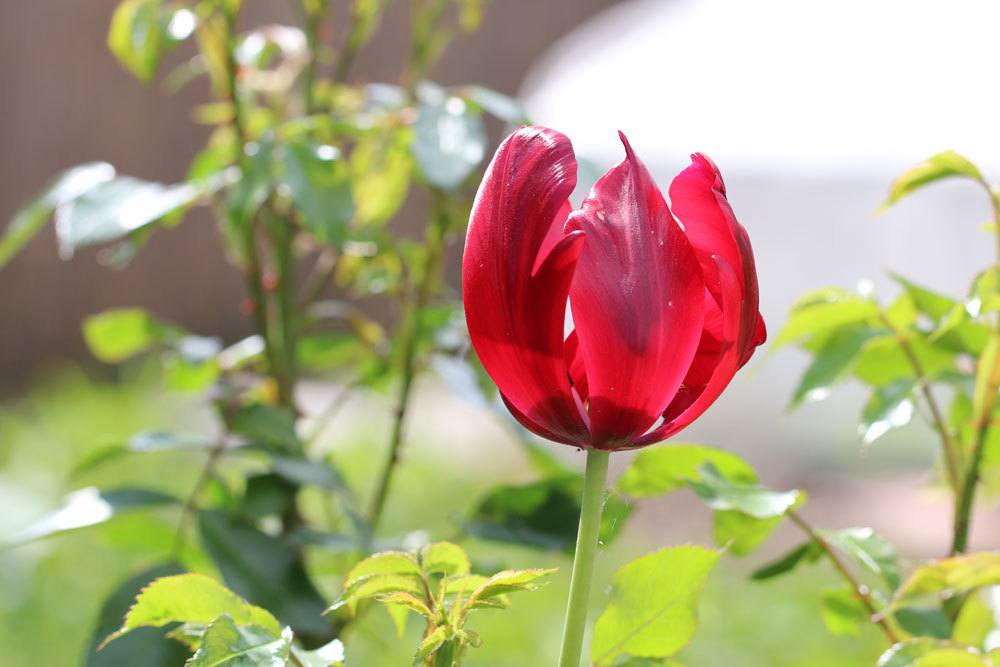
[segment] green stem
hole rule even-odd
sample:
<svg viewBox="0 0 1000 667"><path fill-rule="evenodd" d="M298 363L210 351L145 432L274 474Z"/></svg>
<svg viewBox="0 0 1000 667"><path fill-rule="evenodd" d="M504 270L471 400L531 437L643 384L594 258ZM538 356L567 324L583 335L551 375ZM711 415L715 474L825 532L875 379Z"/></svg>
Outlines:
<svg viewBox="0 0 1000 667"><path fill-rule="evenodd" d="M433 660L430 667L453 667L458 656L458 651L459 645L458 640L451 640L446 642L434 653Z"/></svg>
<svg viewBox="0 0 1000 667"><path fill-rule="evenodd" d="M598 541L604 493L609 461L609 452L590 448L587 452L587 458L579 528L577 538L559 667L580 667L583 641L585 632L592 576Z"/></svg>
<svg viewBox="0 0 1000 667"><path fill-rule="evenodd" d="M398 463L403 442L404 428L417 368L417 349L421 334L422 311L428 305L436 290L439 281L445 248L445 238L448 219L443 193L435 190L432 194L434 205L433 219L427 234L427 253L418 278L419 282L415 290L410 291L405 302L399 335L401 341L399 363L401 381L397 398L387 456L377 483L368 517L369 528L373 536L383 513L394 471Z"/></svg>
<svg viewBox="0 0 1000 667"><path fill-rule="evenodd" d="M282 355L281 367L276 379L279 387L279 400L283 406L295 413L294 391L297 375L297 333L295 270L293 247L295 231L291 214L274 220L275 257L277 266L279 283L276 296Z"/></svg>

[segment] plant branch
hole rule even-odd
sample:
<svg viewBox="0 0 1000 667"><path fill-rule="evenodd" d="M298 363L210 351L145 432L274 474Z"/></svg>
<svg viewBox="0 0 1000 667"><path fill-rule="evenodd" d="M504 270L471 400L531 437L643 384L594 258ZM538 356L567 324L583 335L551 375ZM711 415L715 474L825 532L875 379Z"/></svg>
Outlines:
<svg viewBox="0 0 1000 667"><path fill-rule="evenodd" d="M957 496L961 488L959 456L959 446L955 440L933 391L928 375L905 333L899 330L883 311L880 315L880 319L896 338L916 377L917 384L929 409L935 429L940 435L948 481L953 493Z"/></svg>
<svg viewBox="0 0 1000 667"><path fill-rule="evenodd" d="M868 588L858 580L838 555L834 547L797 512L789 509L788 514L791 521L819 546L838 572L847 582L870 614L871 619L877 623L883 631L892 645L901 641L893 625L886 616L881 615Z"/></svg>
<svg viewBox="0 0 1000 667"><path fill-rule="evenodd" d="M217 464L226 448L226 436L222 435L210 450L207 458L200 471L193 488L182 507L180 516L177 524L173 548L174 558L180 558L185 545L186 539L185 535L188 521L190 517L198 508L198 501L204 488L214 473Z"/></svg>
<svg viewBox="0 0 1000 667"><path fill-rule="evenodd" d="M417 349L422 331L422 311L429 303L438 285L445 248L445 233L448 221L443 192L435 189L431 193L433 200L432 220L428 228L425 260L418 277L419 281L415 290L409 290L405 300L399 335L400 344L399 367L401 379L395 407L387 457L377 483L368 516L370 531L374 534L382 515L392 477L399 460L403 439L405 422L417 367Z"/></svg>

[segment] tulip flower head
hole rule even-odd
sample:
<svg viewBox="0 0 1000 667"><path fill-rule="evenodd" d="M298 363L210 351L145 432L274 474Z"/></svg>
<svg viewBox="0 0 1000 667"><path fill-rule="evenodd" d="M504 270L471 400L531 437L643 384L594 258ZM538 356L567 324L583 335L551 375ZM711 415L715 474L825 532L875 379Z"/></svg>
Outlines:
<svg viewBox="0 0 1000 667"><path fill-rule="evenodd" d="M528 429L544 438L577 447L610 450L636 448L661 441L683 429L707 410L767 336L759 311L757 278L749 237L733 215L719 170L706 156L694 154L690 165L674 179L669 189L670 207L622 133L626 157L597 181L580 208L574 211L568 199L576 184L577 163L568 137L545 127L525 126L502 142L487 170L473 206L463 261L463 294L471 342L511 413ZM572 328L567 335L567 312L571 312Z"/></svg>

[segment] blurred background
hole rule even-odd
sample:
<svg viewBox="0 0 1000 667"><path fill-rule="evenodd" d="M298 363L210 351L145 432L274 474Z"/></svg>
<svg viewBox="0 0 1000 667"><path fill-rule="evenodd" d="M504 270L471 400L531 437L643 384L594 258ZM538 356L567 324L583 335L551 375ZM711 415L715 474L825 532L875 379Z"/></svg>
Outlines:
<svg viewBox="0 0 1000 667"><path fill-rule="evenodd" d="M892 295L887 270L910 274L946 293L960 295L975 271L991 262L992 243L979 227L990 217L986 200L970 184L944 182L875 217L889 183L899 172L936 152L952 147L978 163L994 179L1000 177L1000 140L995 121L1000 101L992 69L1000 57L1000 5L990 1L846 0L831 4L786 0L498 0L490 4L480 32L460 38L431 75L442 85L476 82L523 98L532 120L564 131L598 172L580 177L588 183L623 156L615 131L623 130L664 189L692 151L706 151L723 169L732 205L753 239L761 283L761 308L772 332L779 329L794 298L809 288L871 280L877 292ZM176 229L163 232L122 272L99 266L92 251L61 262L50 229L0 273L0 491L0 530L19 528L74 487L72 464L99 444L151 425L208 420L187 398L164 393L150 369L137 365L113 373L88 357L78 327L83 317L113 306L143 306L198 333L236 340L251 329L238 307L244 290L236 272L218 259L222 248L207 214L199 210ZM191 108L208 97L198 84L172 96L156 86L142 87L108 53L105 38L114 0L0 2L0 220L10 219L56 172L80 162L107 159L123 173L166 182L179 181L208 133L191 118ZM786 407L806 358L791 349L759 354L718 404L680 439L731 449L750 460L770 486L807 489L813 522L833 529L866 522L915 557L940 555L947 546L950 507L926 471L936 454L931 431L919 420L866 448L854 429L865 395L852 386L790 414ZM77 664L103 597L125 577L149 544L121 545L95 530L0 554L0 652L19 664ZM702 607L704 626L685 660L692 665L869 665L879 639L828 637L817 616L819 592L831 578L823 568L770 584L747 584L739 577L795 538L782 532L752 564L729 559ZM422 381L400 493L425 502L397 502L390 521L397 526L441 522L470 486L446 485L430 503L423 495L446 461L476 471L470 484L524 479L527 467L502 424L453 397L430 375ZM710 538L708 512L681 495L642 506L619 550ZM381 398L360 396L331 428L347 470L361 481L374 469L369 452L383 443ZM405 46L406 2L395 2L352 79L379 82L394 77ZM498 650L490 664L519 664L501 648L526 636L557 641L561 589L540 600L525 600L521 627L482 633ZM285 3L246 1L247 25L289 21ZM1000 514L991 511L977 519L973 542L979 549L998 546ZM140 479L161 477L164 467L130 467L101 473ZM168 462L178 488L190 486L190 462L181 456ZM792 625L801 636L796 650L778 649ZM370 651L387 641L372 630ZM605 577L618 556L603 563Z"/></svg>

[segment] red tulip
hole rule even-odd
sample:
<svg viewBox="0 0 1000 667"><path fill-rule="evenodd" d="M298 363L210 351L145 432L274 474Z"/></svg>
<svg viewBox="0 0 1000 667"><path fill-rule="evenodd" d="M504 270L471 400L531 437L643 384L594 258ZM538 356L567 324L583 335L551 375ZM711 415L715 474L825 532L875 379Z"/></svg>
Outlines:
<svg viewBox="0 0 1000 667"><path fill-rule="evenodd" d="M569 138L553 130L536 126L520 128L502 143L486 172L472 211L463 263L463 290L468 328L475 350L513 415L529 430L548 439L578 447L614 450L646 446L675 434L700 416L717 398L767 334L758 310L758 284L749 238L730 208L719 171L708 158L697 153L670 185L670 207L622 133L626 158L597 181L580 209L573 210L567 198L575 188L577 165ZM573 328L567 336L567 305L572 313Z"/></svg>

